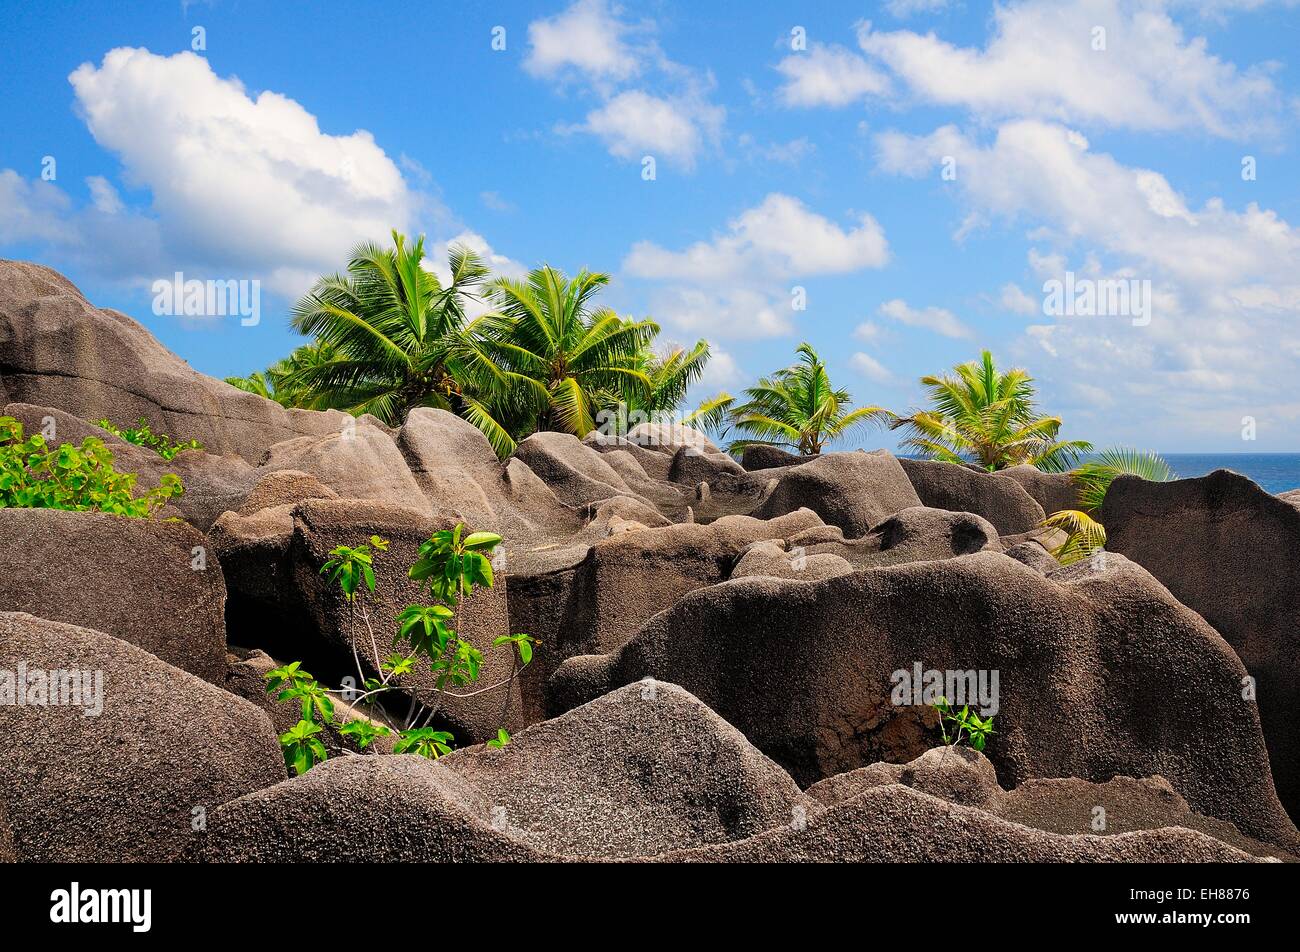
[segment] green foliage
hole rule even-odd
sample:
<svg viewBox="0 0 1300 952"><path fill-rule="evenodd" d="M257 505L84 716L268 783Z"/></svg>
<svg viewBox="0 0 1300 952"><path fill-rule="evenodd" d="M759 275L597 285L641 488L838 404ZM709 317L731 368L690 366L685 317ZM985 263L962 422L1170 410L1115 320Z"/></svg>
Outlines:
<svg viewBox="0 0 1300 952"><path fill-rule="evenodd" d="M435 533L420 547L418 560L407 572L411 578L426 584L435 603L408 605L396 615L397 628L389 655L380 659L377 646L371 663L381 676L365 678L359 653L356 658L358 677L365 691L348 699L358 702L376 699L399 689L398 679L423 669L431 673L435 697L476 684L479 678L484 656L474 644L458 637L452 625L460 602L479 588L494 585L490 554L503 539L492 532L467 533L461 524ZM280 737L287 761L299 774L324 759L327 752L314 735L327 723L366 750L377 737L396 733L395 753L412 753L435 759L451 751L454 735L429 726L438 706L412 703L403 726L390 729L367 720L339 718L331 696L342 692L327 690L295 662L266 673L267 692L276 694L279 701L299 703L303 716L298 728ZM349 608L352 644L360 644L358 621L367 628L370 645L378 644L370 625L367 602L376 592L374 554L388 549L388 540L372 535L369 544L335 547L321 570L339 590ZM532 661L536 639L523 633L495 637L492 648L512 648L511 676L474 694L505 687L508 713L510 686L520 670ZM510 741L504 727L490 744L501 748Z"/></svg>
<svg viewBox="0 0 1300 952"><path fill-rule="evenodd" d="M450 248L448 260L449 283L444 286L424 264L424 237L412 243L394 230L391 249L366 242L354 249L345 274L323 275L294 308L293 327L314 339L315 348L269 381L272 391L319 409L336 408L358 415L369 412L390 425L401 425L411 408L434 407L459 413L483 431L503 456L513 450L513 441L501 442L502 427L479 397L492 386L492 374L482 367L468 334L465 309L488 274L477 254L461 245Z"/></svg>
<svg viewBox="0 0 1300 952"><path fill-rule="evenodd" d="M172 461L177 455L188 450L202 450L204 446L198 441L193 439L182 442L173 442L167 434L154 433L145 417L139 417L136 427L118 427L107 419L100 419L96 425L136 446L152 449L165 460Z"/></svg>
<svg viewBox="0 0 1300 952"><path fill-rule="evenodd" d="M1114 479L1121 475L1133 475L1152 481L1168 481L1174 479L1174 473L1168 462L1155 453L1126 448L1111 448L1090 459L1074 470L1071 474L1078 488L1080 506L1085 512L1094 513L1100 512L1107 491Z"/></svg>
<svg viewBox="0 0 1300 952"><path fill-rule="evenodd" d="M732 442L728 448L733 454L751 445L779 446L808 456L820 453L826 445L862 426L892 418L888 411L878 407L848 409L852 399L847 390L833 387L824 364L810 344L802 343L797 349L799 362L777 372L746 391L747 401L733 408L730 397L718 397L712 404L698 409L695 415L703 424L716 423L728 410L731 427L747 437Z"/></svg>
<svg viewBox="0 0 1300 952"><path fill-rule="evenodd" d="M373 569L372 547L377 551L386 551L389 541L373 534L369 544L352 547L340 545L330 552L330 558L322 567L321 574L330 573L330 582L338 584L348 602L354 601L359 586L364 585L369 592L374 592L376 581Z"/></svg>
<svg viewBox="0 0 1300 952"><path fill-rule="evenodd" d="M510 734L503 728L499 728L497 737L488 741L486 746L495 749L502 749L510 743L511 739Z"/></svg>
<svg viewBox="0 0 1300 952"><path fill-rule="evenodd" d="M1079 510L1061 510L1047 517L1041 525L1048 528L1058 529L1066 534L1066 540L1051 550L1051 554L1063 565L1073 563L1090 557L1100 550L1104 548L1107 538L1104 526L1087 513Z"/></svg>
<svg viewBox="0 0 1300 952"><path fill-rule="evenodd" d="M1173 470L1165 460L1155 453L1123 448L1105 450L1072 471L1071 475L1076 485L1080 510L1064 510L1049 515L1041 525L1045 527L1059 529L1066 534L1066 540L1052 550L1052 554L1064 565L1088 558L1105 547L1106 530L1097 518L1111 484L1119 475L1133 475L1153 481L1168 481L1174 478Z"/></svg>
<svg viewBox="0 0 1300 952"><path fill-rule="evenodd" d="M460 245L449 249L446 285L424 264L424 237L412 242L394 230L391 248L365 243L354 248L344 274L323 275L294 308L293 327L313 340L266 370L226 379L231 385L291 407L344 410L355 415L371 413L390 425L401 425L413 407L435 407L457 413L483 432L500 457L510 456L519 440L541 428L585 435L593 429L595 413L615 409L650 414L674 411L711 358L707 341L658 353L652 346L660 327L652 321L623 319L609 309L592 307L594 295L608 283L609 275L583 271L572 279L545 265L519 281L503 278L488 282L488 269L476 253ZM485 297L496 309L470 322L466 308Z"/></svg>
<svg viewBox="0 0 1300 952"><path fill-rule="evenodd" d="M954 367L952 375L926 376L921 381L928 391L931 407L906 417L895 417L890 429L904 428L912 434L899 445L927 458L956 463L976 463L991 472L1019 464L1031 464L1045 471L1063 472L1093 446L1085 441L1059 441L1060 417L1038 415L1032 377L1021 367L999 372L990 351L984 349L979 360Z"/></svg>
<svg viewBox="0 0 1300 952"><path fill-rule="evenodd" d="M401 731L394 745L394 754L411 753L435 760L451 751L453 737L450 733L429 728L418 728Z"/></svg>
<svg viewBox="0 0 1300 952"><path fill-rule="evenodd" d="M137 475L118 473L113 466L113 454L100 439L86 436L79 447L67 442L51 448L41 434L34 434L25 438L22 424L13 417L0 417L0 508L44 508L75 511L95 511L139 518L149 518L184 491L180 479L173 474L163 474L158 485L138 497L134 494Z"/></svg>
<svg viewBox="0 0 1300 952"><path fill-rule="evenodd" d="M454 529L435 532L420 548L418 560L409 570L410 579L427 582L432 595L446 605L455 606L459 598L476 586L491 587L493 583L492 565L488 553L502 541L500 536L486 532L478 532L462 538L463 526L458 524Z"/></svg>
<svg viewBox="0 0 1300 952"><path fill-rule="evenodd" d="M946 745L954 746L960 743L965 735L971 747L980 752L985 750L988 736L994 733L992 716L984 719L964 705L959 712L954 710L945 697L940 697L934 706L939 713L941 735ZM952 734L948 733L951 726Z"/></svg>
<svg viewBox="0 0 1300 952"><path fill-rule="evenodd" d="M507 438L538 430L557 430L583 437L596 428L595 413L620 403L642 409L678 398L708 359L707 345L665 360L650 355L650 347L660 327L652 321L623 319L607 307L592 307L594 296L608 284L610 275L583 271L571 279L548 265L531 271L525 280L499 278L487 286L497 310L476 320L470 330L487 402L508 431Z"/></svg>
<svg viewBox="0 0 1300 952"><path fill-rule="evenodd" d="M360 748L365 749L378 737L390 735L391 731L386 727L365 719L356 719L344 723L338 726L339 733L354 740Z"/></svg>
<svg viewBox="0 0 1300 952"><path fill-rule="evenodd" d="M292 769L296 775L300 775L329 757L325 747L316 735L321 733L322 728L311 720L304 718L288 731L279 737L286 766Z"/></svg>
<svg viewBox="0 0 1300 952"><path fill-rule="evenodd" d="M272 400L287 408L328 409L331 405L328 393L319 393L303 382L338 358L332 345L318 340L298 347L290 355L262 371L255 372L246 377L226 377L226 382L239 389Z"/></svg>

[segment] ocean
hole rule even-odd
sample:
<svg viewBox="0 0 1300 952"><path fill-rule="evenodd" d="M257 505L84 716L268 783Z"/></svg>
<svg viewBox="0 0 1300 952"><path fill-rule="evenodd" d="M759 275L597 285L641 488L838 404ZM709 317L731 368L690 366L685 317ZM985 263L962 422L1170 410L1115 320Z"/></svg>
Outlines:
<svg viewBox="0 0 1300 952"><path fill-rule="evenodd" d="M1202 476L1218 469L1229 469L1252 479L1268 492L1279 493L1300 488L1300 453L1245 453L1211 454L1162 453L1163 458L1167 460L1179 478L1188 478Z"/></svg>

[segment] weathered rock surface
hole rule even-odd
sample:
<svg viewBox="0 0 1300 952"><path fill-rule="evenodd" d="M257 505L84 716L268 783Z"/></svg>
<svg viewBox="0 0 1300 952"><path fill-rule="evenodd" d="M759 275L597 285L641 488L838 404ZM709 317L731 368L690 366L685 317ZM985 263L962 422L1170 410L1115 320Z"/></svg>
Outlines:
<svg viewBox="0 0 1300 952"><path fill-rule="evenodd" d="M1300 702L1300 576L1300 508L1266 492L1246 477L1221 469L1205 477L1156 483L1124 475L1115 480L1108 491L1101 515L1108 534L1107 549L1127 556L1151 572L1184 604L1200 613L1236 651L1256 685L1259 713L1279 795L1293 817L1300 816L1300 738L1292 723Z"/></svg>
<svg viewBox="0 0 1300 952"><path fill-rule="evenodd" d="M283 760L269 719L253 705L157 659L153 655L105 633L44 620L22 613L0 612L0 673L69 671L101 677L102 712L86 717L82 706L31 704L0 704L0 729L7 740L0 748L0 801L10 824L18 860L43 862L167 861L174 858L190 841L196 809L208 814L221 804L286 778Z"/></svg>
<svg viewBox="0 0 1300 952"><path fill-rule="evenodd" d="M923 504L928 507L976 514L986 519L1002 534L1012 534L1031 530L1040 525L1045 517L1043 509L1017 481L999 474L978 472L966 467L944 462L900 458L898 462L906 473Z"/></svg>
<svg viewBox="0 0 1300 952"><path fill-rule="evenodd" d="M1068 836L1083 834L1113 835L1175 827L1197 830L1254 856L1295 860L1292 854L1241 834L1232 824L1195 814L1164 777L1135 778L1117 777L1100 784L1074 778L1030 779L1008 792L999 785L993 765L982 754L968 747L935 747L908 764L896 764L880 762L820 781L807 790L807 794L828 807L852 799L864 790L898 783L957 804L976 808L1023 826Z"/></svg>
<svg viewBox="0 0 1300 952"><path fill-rule="evenodd" d="M378 426L348 417L349 423L336 432L325 435L299 437L271 446L261 463L259 471L291 470L310 474L341 497L370 500L406 508L425 515L432 513L432 508L392 438Z"/></svg>
<svg viewBox="0 0 1300 952"><path fill-rule="evenodd" d="M99 513L36 509L0 509L0 611L23 611L47 619L111 633L184 670L218 685L224 677L226 637L223 610L227 593L220 563L203 535L186 523L130 518Z"/></svg>
<svg viewBox="0 0 1300 952"><path fill-rule="evenodd" d="M1106 837L1090 835L1060 836L1011 823L978 809L960 806L897 784L865 790L852 799L818 813L810 813L805 823L787 825L739 842L678 851L660 858L667 862L869 862L950 863L973 862L1019 863L1034 862L1251 862L1252 856L1199 832L1176 828L1129 833Z"/></svg>
<svg viewBox="0 0 1300 952"><path fill-rule="evenodd" d="M1060 511L1080 508L1077 487L1069 473L1054 473L1044 472L1031 465L1023 464L1001 470L998 475L1015 480L1041 507L1047 516Z"/></svg>
<svg viewBox="0 0 1300 952"><path fill-rule="evenodd" d="M809 461L814 457L806 457L791 453L777 447L758 445L744 447L741 460L743 468L748 471L755 471L797 465Z"/></svg>
<svg viewBox="0 0 1300 952"><path fill-rule="evenodd" d="M206 836L195 840L192 857L208 861L343 861L360 855L383 861L556 861L630 859L717 862L750 859L797 861L1248 861L1269 850L1230 827L1177 809L1142 813L1106 836L1062 834L1007 820L998 811L1026 810L997 785L991 764L969 751L934 751L907 766L875 765L800 792L788 775L690 694L671 684L649 681L625 687L561 717L523 731L502 751L474 747L435 763L410 756L354 757L330 761L297 778L243 797L214 810ZM1208 826L1212 833L1175 827L1166 818Z"/></svg>
<svg viewBox="0 0 1300 952"><path fill-rule="evenodd" d="M919 506L921 502L904 470L892 455L878 451L828 454L801 465L780 470L776 487L767 498L753 513L756 518L767 519L805 507L815 512L826 522L841 527L846 537L862 536L883 520L905 508Z"/></svg>
<svg viewBox="0 0 1300 952"><path fill-rule="evenodd" d="M339 429L348 415L335 411L324 413L287 409L197 372L163 346L140 324L118 311L93 307L69 280L47 267L27 262L0 260L0 403L23 403L57 407L84 420L111 419L133 421L144 415L156 428L182 440L196 438L213 454L236 453L252 464L274 443L304 434L322 434Z"/></svg>
<svg viewBox="0 0 1300 952"><path fill-rule="evenodd" d="M767 578L741 579L693 592L649 622L612 654L571 658L552 676L550 698L557 711L647 676L676 682L704 701L804 784L881 759L909 760L933 744L891 703L892 672L913 670L1000 672L1000 711L988 754L1009 786L1034 777L1073 776L1099 781L1117 775L1165 775L1196 812L1234 823L1243 833L1293 850L1300 838L1276 798L1255 707L1241 698L1242 663L1218 634L1136 565L1115 554L1100 572L1082 564L1046 577L996 551L946 560L918 562L803 583ZM1186 724L1214 722L1220 741L1210 746L1185 742ZM1141 637L1133 636L1134 619L1141 619Z"/></svg>

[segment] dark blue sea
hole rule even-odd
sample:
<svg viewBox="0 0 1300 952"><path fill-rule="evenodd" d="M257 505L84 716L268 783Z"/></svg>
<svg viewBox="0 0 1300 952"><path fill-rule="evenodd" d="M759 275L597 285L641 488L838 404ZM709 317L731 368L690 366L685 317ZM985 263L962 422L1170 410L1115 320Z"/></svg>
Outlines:
<svg viewBox="0 0 1300 952"><path fill-rule="evenodd" d="M1179 478L1203 476L1217 469L1228 469L1249 477L1268 492L1278 493L1300 488L1300 453L1252 453L1208 454L1162 453L1163 458L1167 460Z"/></svg>

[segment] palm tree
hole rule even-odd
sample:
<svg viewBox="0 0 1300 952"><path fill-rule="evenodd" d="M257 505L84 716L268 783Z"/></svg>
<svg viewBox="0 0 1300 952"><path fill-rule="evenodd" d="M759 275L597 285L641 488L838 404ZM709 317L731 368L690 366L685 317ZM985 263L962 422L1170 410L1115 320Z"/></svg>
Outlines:
<svg viewBox="0 0 1300 952"><path fill-rule="evenodd" d="M274 401L287 408L322 409L327 405L320 395L297 383L307 370L334 359L333 349L327 344L317 341L297 347L288 357L282 359L263 371L256 371L246 377L226 377L226 382L240 389Z"/></svg>
<svg viewBox="0 0 1300 952"><path fill-rule="evenodd" d="M592 297L609 283L609 275L582 271L572 279L548 265L531 271L525 280L498 278L487 287L497 310L478 319L471 325L475 354L471 369L492 388L491 408L513 432L521 434L538 430L558 430L582 437L596 429L595 414L622 394L624 402L656 400L645 354L660 327L652 321L625 320L606 307L592 308ZM666 400L677 383L665 379L663 396ZM679 360L673 365L688 377L689 373Z"/></svg>
<svg viewBox="0 0 1300 952"><path fill-rule="evenodd" d="M1092 445L1084 441L1062 441L1057 438L1062 421L1059 417L1038 415L1032 378L1021 367L999 372L990 351L984 350L979 361L957 365L951 375L922 377L932 405L931 409L914 412L911 416L895 418L890 429L907 428L913 434L899 444L924 457L956 463L976 463L990 472L1026 462L1048 472L1067 471L1081 455L1091 451Z"/></svg>
<svg viewBox="0 0 1300 952"><path fill-rule="evenodd" d="M1097 519L1110 485L1119 475L1134 475L1152 481L1168 481L1174 478L1174 473L1168 462L1155 453L1123 448L1105 450L1072 471L1071 475L1077 488L1080 509L1058 511L1048 516L1042 524L1046 527L1058 529L1066 534L1065 540L1051 552L1063 565L1089 557L1104 546L1107 539L1105 528Z"/></svg>
<svg viewBox="0 0 1300 952"><path fill-rule="evenodd" d="M411 408L427 406L459 412L485 433L499 453L509 453L514 444L480 398L491 383L484 378L466 332L465 304L488 271L474 251L456 245L449 251L450 282L444 287L433 273L424 267L424 236L411 243L394 230L391 249L364 242L353 251L346 275L325 275L295 306L292 322L297 331L316 338L321 359L304 362L285 377L287 385L314 393L320 407L343 409L356 414L371 413L390 425L400 425Z"/></svg>
<svg viewBox="0 0 1300 952"><path fill-rule="evenodd" d="M625 388L628 408L649 413L665 413L675 410L685 398L690 386L699 380L711 356L709 342L700 339L690 350L677 345L661 355L648 349L638 355L637 366L649 379L649 390L638 387Z"/></svg>
<svg viewBox="0 0 1300 952"><path fill-rule="evenodd" d="M832 387L825 365L811 346L805 342L796 349L799 359L797 363L759 380L756 386L746 390L747 402L730 408L729 421L735 430L750 437L732 442L728 450L734 452L752 445L766 445L794 449L803 455L818 455L825 445L864 425L892 418L888 411L877 406L847 409L852 400L848 391Z"/></svg>

